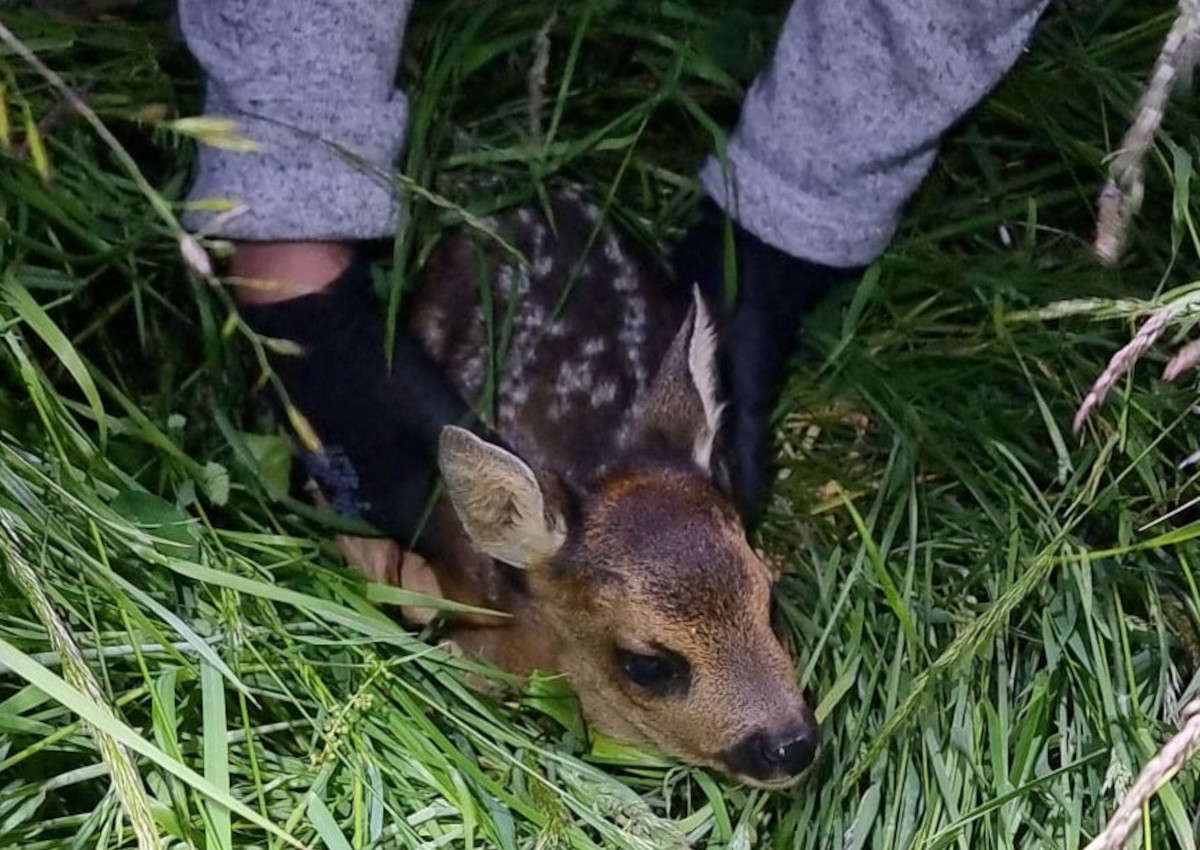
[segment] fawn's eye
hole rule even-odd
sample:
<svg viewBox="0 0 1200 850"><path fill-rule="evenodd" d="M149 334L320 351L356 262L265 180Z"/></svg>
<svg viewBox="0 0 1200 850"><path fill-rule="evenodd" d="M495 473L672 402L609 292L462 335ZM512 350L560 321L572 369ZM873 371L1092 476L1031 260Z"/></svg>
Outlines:
<svg viewBox="0 0 1200 850"><path fill-rule="evenodd" d="M686 692L690 678L690 665L682 656L669 650L661 649L653 653L642 653L619 649L616 653L617 664L624 676L635 685L657 695L676 695Z"/></svg>

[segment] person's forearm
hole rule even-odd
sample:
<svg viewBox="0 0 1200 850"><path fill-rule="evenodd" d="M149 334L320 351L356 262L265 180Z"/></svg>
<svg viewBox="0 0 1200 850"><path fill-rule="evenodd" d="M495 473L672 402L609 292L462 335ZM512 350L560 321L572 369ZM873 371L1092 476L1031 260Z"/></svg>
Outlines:
<svg viewBox="0 0 1200 850"><path fill-rule="evenodd" d="M1017 59L1048 0L795 0L771 63L750 90L728 148L728 162L711 159L703 171L704 186L721 207L758 238L792 255L833 267L858 267L872 262L889 244L904 206L926 176L942 135L997 84Z"/></svg>
<svg viewBox="0 0 1200 850"><path fill-rule="evenodd" d="M244 209L221 224L218 236L247 241L346 241L385 237L394 233L399 208L392 173L404 139L408 103L394 84L410 0L178 0L182 34L206 76L205 116L233 120L235 134L255 143L256 150L233 150L202 143L184 222L191 230L213 225L216 213L232 204Z"/></svg>

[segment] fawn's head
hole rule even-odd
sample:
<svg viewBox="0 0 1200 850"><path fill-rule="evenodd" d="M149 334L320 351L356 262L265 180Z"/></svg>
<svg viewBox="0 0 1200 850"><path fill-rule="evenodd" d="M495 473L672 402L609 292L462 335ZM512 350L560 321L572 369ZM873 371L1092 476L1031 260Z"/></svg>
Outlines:
<svg viewBox="0 0 1200 850"><path fill-rule="evenodd" d="M796 780L814 759L818 739L815 720L797 687L792 662L772 622L772 576L750 547L733 504L712 480L712 453L720 412L716 394L715 339L704 303L697 297L649 389L618 439L612 460L589 481L568 481L551 470L534 470L514 454L454 427L443 431L438 459L455 510L476 547L497 559L526 569L531 604L549 631L544 640L555 643L559 667L572 680L590 724L611 735L652 745L686 761L716 768L752 785L780 788Z"/></svg>

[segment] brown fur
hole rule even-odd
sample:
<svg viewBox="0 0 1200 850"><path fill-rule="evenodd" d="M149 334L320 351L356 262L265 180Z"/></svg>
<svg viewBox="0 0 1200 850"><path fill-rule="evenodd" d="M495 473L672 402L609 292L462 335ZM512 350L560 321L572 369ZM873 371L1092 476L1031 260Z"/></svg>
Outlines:
<svg viewBox="0 0 1200 850"><path fill-rule="evenodd" d="M770 626L771 576L747 545L731 506L709 483L685 471L617 469L607 477L586 516L577 550L564 553L560 569L530 573L531 596L548 601L540 606L551 630L565 637L558 662L571 676L590 722L618 737L651 743L688 761L722 769L719 753L777 715L801 710L793 665ZM595 650L616 644L637 651L660 645L688 657L693 669L692 691L685 700L649 700L615 674L609 652Z"/></svg>
<svg viewBox="0 0 1200 850"><path fill-rule="evenodd" d="M702 305L671 291L661 269L600 221L599 210L571 191L554 197L551 220L525 209L491 224L530 261L522 270L486 241L461 231L447 238L433 255L414 301L412 331L473 400L493 387L487 410L511 453L454 428L443 433L440 460L450 498L437 506L435 520L454 532L457 553L432 567L436 587L449 599L513 614L512 620L459 619L454 637L462 648L521 674L537 668L564 672L574 684L588 722L608 734L650 744L690 762L740 774L728 753L756 732L812 723L796 684L793 662L771 627L772 576L748 545L736 511L714 481L720 458L709 458L719 414L710 331ZM673 653L691 665L687 680L660 694L632 682L618 662L618 650L642 654ZM489 376L488 323L494 339L509 340ZM748 783L777 786L795 777L738 775ZM484 315L479 282L491 285L492 312ZM374 566L373 573L393 577L398 571Z"/></svg>

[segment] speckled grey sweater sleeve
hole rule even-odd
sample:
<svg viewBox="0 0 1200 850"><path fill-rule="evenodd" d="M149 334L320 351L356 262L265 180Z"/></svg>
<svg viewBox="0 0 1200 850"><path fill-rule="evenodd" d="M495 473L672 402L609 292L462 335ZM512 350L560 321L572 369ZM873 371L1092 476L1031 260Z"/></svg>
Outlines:
<svg viewBox="0 0 1200 850"><path fill-rule="evenodd" d="M702 171L702 182L713 198L754 234L788 253L832 266L851 267L869 263L883 251L893 235L904 204L916 190L933 162L939 137L985 95L1016 62L1047 0L795 0L772 62L749 91L739 123L731 137L725 163L711 158Z"/></svg>
<svg viewBox="0 0 1200 850"><path fill-rule="evenodd" d="M202 144L190 202L225 198L245 205L248 212L227 222L220 234L242 240L362 239L386 236L395 230L398 206L390 175L403 143L407 112L406 98L394 85L410 0L179 0L179 19L186 42L207 75L205 115L235 119L238 133L259 143L260 150L243 153ZM200 228L212 214L193 210L184 215L186 227Z"/></svg>

